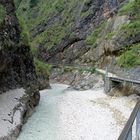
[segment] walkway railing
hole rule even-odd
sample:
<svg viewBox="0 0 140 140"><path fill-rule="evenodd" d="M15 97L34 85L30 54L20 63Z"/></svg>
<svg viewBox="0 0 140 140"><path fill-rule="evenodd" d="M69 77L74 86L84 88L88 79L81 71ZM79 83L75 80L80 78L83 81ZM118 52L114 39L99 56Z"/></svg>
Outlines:
<svg viewBox="0 0 140 140"><path fill-rule="evenodd" d="M132 112L130 117L125 126L121 134L118 139L119 140L134 140L132 139L136 140L140 140L140 100L139 100L136 105ZM134 123L136 120L136 124Z"/></svg>

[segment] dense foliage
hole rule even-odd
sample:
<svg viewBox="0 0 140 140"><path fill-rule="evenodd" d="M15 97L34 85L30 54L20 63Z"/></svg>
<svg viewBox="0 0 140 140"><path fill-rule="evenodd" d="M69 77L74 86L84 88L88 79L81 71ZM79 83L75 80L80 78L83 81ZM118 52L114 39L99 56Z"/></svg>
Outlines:
<svg viewBox="0 0 140 140"><path fill-rule="evenodd" d="M126 33L124 34L128 37L132 36L133 37L134 37L139 34L140 34L140 13L139 15L140 11L140 1L138 0L134 0L132 1L131 1L121 9L119 14L127 14L129 16L130 20L130 22L122 26L122 31ZM120 65L126 67L131 67L136 65L140 65L140 43L136 43L138 44L135 44L131 46L127 46L124 48L126 48L124 52L121 55L118 62L119 62Z"/></svg>

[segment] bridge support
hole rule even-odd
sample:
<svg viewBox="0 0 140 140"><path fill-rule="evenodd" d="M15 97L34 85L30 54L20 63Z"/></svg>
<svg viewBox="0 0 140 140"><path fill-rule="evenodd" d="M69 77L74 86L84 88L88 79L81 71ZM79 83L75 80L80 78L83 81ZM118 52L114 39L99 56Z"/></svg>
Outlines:
<svg viewBox="0 0 140 140"><path fill-rule="evenodd" d="M112 87L112 83L109 77L108 76L108 68L106 66L106 72L105 77L104 81L105 79L104 84L104 92L106 93L110 92L110 91Z"/></svg>
<svg viewBox="0 0 140 140"><path fill-rule="evenodd" d="M109 77L106 77L105 80L104 89L105 93L109 93L110 92L112 87L112 83Z"/></svg>
<svg viewBox="0 0 140 140"><path fill-rule="evenodd" d="M116 89L120 87L122 83L120 82L111 80L111 78L110 77L106 77L105 79L105 83L104 88L105 93L109 93L111 90L112 89Z"/></svg>

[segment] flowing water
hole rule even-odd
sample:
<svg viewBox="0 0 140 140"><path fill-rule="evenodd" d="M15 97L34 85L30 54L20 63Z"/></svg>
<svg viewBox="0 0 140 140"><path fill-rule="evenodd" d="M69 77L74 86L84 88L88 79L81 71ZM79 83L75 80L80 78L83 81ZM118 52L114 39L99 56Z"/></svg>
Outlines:
<svg viewBox="0 0 140 140"><path fill-rule="evenodd" d="M24 126L18 140L107 140L113 140L117 139L136 102L136 96L124 97L110 97L104 94L102 89L91 90L83 91L73 91L67 90L68 85L57 84L53 84L51 89L41 91L41 98L39 106L36 109L36 111Z"/></svg>

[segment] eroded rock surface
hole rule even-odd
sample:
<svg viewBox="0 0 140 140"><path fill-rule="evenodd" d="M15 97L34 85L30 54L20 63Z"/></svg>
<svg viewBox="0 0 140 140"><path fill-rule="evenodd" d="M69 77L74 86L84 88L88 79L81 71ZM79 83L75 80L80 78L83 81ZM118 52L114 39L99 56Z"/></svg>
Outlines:
<svg viewBox="0 0 140 140"><path fill-rule="evenodd" d="M24 41L22 34L22 30L18 20L16 16L14 2L13 4L13 0L7 0L9 1L1 0L0 1L0 5L4 7L5 12L5 16L3 20L0 25L0 68L0 90L1 92L5 91L9 89L13 89L17 87L28 86L30 83L35 81L36 79L35 70L34 68L32 55L31 55L29 46L26 41Z"/></svg>
<svg viewBox="0 0 140 140"><path fill-rule="evenodd" d="M3 14L0 13L1 17L0 18L0 140L15 140L21 129L21 127L25 121L32 113L36 105L38 104L39 100L39 95L38 88L37 79L33 62L33 58L30 52L30 47L27 40L25 40L25 33L23 36L23 30L16 15L15 10L14 1L12 0L0 0L0 6L1 10L0 12L5 13Z"/></svg>
<svg viewBox="0 0 140 140"><path fill-rule="evenodd" d="M70 88L78 90L86 90L90 89L99 88L103 87L104 83L103 81L103 77L102 76L97 74L98 73L85 72L87 71L83 72L79 72L78 70L74 70L70 72L66 72L62 73L60 71L62 70L56 69L55 69L50 76L50 83L62 83L70 85Z"/></svg>
<svg viewBox="0 0 140 140"><path fill-rule="evenodd" d="M25 90L22 88L19 89L11 90L5 93L0 95L0 140L15 140L19 133L23 124L24 124L27 118L28 117L30 116L33 110L33 108L37 105L37 101L35 104L35 99L36 101L37 97L36 98L32 96L27 94Z"/></svg>

